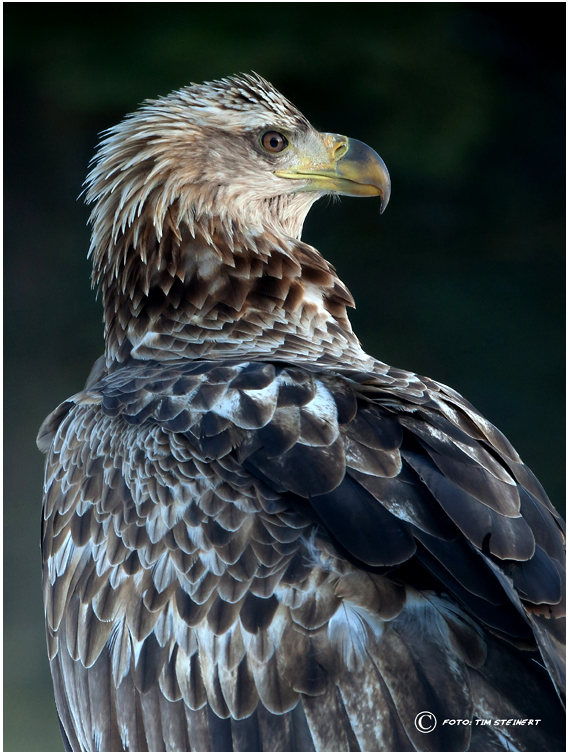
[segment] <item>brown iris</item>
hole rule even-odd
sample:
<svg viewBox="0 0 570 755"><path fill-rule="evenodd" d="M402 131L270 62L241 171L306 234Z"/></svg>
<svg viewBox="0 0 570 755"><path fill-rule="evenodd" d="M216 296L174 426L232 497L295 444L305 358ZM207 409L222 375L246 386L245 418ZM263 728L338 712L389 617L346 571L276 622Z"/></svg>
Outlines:
<svg viewBox="0 0 570 755"><path fill-rule="evenodd" d="M261 143L264 149L269 152L276 153L283 151L288 145L288 141L284 135L275 131L267 131L261 138Z"/></svg>

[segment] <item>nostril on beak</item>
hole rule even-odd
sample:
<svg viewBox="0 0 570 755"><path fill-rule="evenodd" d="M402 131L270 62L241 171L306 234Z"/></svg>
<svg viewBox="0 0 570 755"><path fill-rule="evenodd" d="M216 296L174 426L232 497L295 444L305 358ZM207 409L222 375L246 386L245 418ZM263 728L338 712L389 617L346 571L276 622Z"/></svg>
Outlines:
<svg viewBox="0 0 570 755"><path fill-rule="evenodd" d="M336 142L333 153L333 158L335 162L342 158L348 150L348 144L346 140Z"/></svg>

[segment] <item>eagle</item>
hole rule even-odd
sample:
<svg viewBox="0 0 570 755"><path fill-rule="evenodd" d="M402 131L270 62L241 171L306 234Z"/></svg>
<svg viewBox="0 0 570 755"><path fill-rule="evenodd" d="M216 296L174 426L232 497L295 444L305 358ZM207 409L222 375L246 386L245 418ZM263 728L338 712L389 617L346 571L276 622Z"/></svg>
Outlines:
<svg viewBox="0 0 570 755"><path fill-rule="evenodd" d="M441 383L381 362L364 352L346 315L354 300L330 263L300 238L304 220L314 202L325 195L378 196L383 211L390 197L390 175L379 154L358 140L319 131L265 79L251 73L188 87L151 101L104 134L87 180L86 199L91 205L93 282L102 294L106 353L95 363L84 389L61 404L42 424L37 443L46 456L42 528L43 582L48 652L62 737L68 751L555 751L564 749L564 524L542 487L504 436L458 393Z"/></svg>

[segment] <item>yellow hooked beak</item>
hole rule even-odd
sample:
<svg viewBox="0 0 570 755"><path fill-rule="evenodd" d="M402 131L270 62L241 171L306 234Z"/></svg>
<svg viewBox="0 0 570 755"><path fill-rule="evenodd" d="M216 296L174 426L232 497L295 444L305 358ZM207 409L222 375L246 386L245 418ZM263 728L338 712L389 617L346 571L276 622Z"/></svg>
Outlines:
<svg viewBox="0 0 570 755"><path fill-rule="evenodd" d="M321 134L327 157L324 161L314 160L306 154L298 164L283 170L276 170L274 174L280 177L307 181L298 191L321 191L351 196L381 196L381 214L387 205L390 197L390 177L385 164L380 156L365 144L357 140L334 134Z"/></svg>

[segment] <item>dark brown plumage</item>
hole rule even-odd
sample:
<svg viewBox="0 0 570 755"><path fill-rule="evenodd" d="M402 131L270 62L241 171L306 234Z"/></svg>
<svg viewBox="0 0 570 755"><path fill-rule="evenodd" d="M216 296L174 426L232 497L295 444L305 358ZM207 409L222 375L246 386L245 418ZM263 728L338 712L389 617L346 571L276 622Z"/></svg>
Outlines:
<svg viewBox="0 0 570 755"><path fill-rule="evenodd" d="M84 391L64 402L43 423L37 443L47 455L42 536L47 636L57 705L67 748L76 751L372 751L563 750L564 543L562 522L540 485L503 435L458 394L437 382L383 364L363 352L345 314L353 299L330 265L299 237L311 204L325 193L389 196L389 176L379 157L360 143L315 131L300 113L262 78L247 76L187 88L147 105L106 134L88 181L88 201L92 202L94 282L102 289L107 353L96 364ZM444 719L540 719L540 725L448 726ZM440 723L427 735L413 724L420 711L431 711Z"/></svg>

